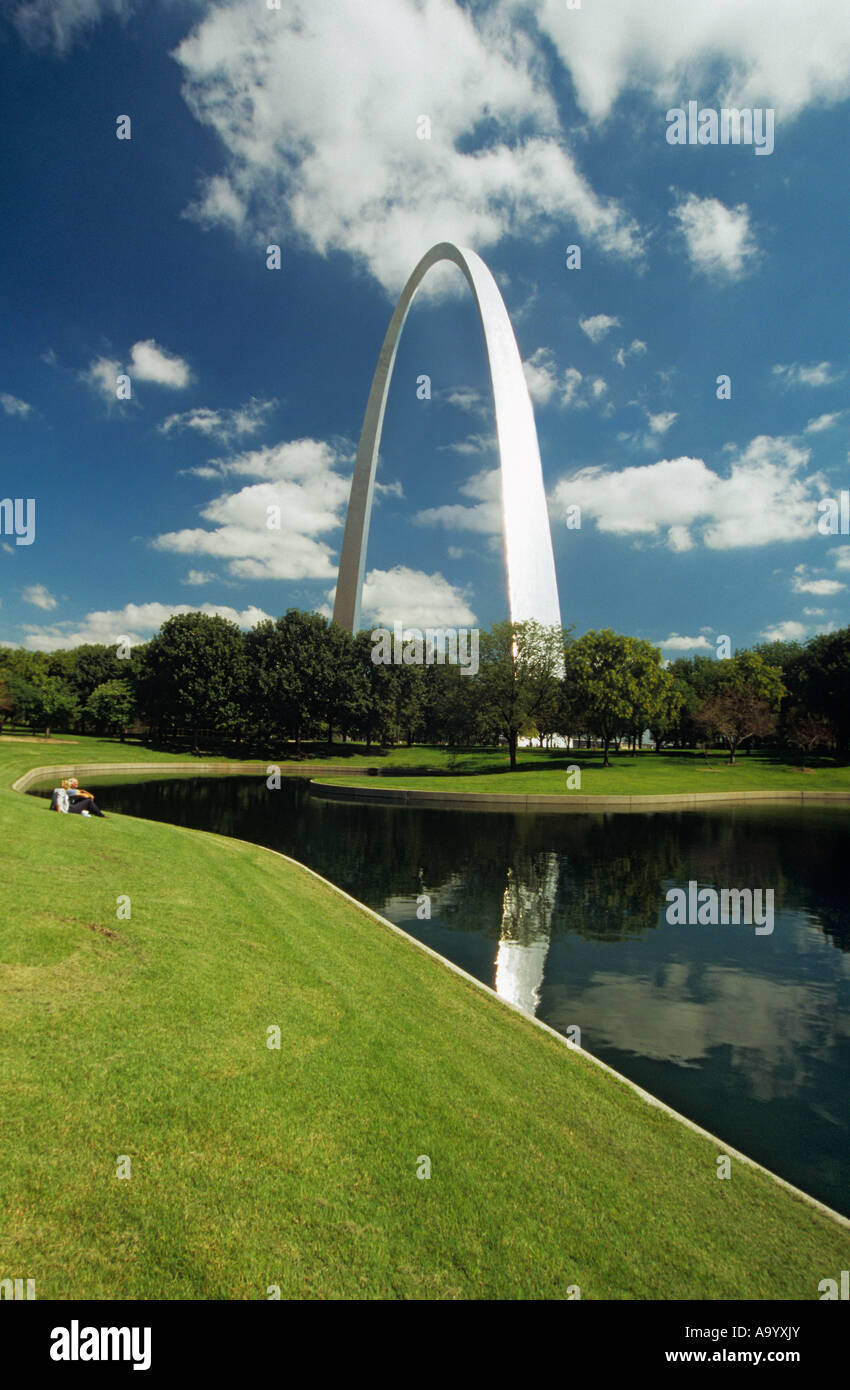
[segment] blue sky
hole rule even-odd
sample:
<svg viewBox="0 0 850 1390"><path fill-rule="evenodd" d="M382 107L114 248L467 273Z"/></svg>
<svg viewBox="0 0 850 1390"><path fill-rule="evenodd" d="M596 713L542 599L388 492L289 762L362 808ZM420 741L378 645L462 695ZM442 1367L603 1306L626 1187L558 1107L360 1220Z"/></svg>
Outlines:
<svg viewBox="0 0 850 1390"><path fill-rule="evenodd" d="M847 624L850 540L818 533L818 500L848 487L847 225L850 220L850 26L844 1L584 0L583 6L442 0L282 0L278 11L262 0L0 0L0 97L3 137L0 273L6 329L0 347L1 498L36 499L36 536L31 546L0 535L0 643L51 650L85 641L145 640L174 610L222 611L245 625L294 605L330 613L352 464L376 358L398 292L420 255L440 239L473 247L496 274L515 328L535 406L564 620L580 632L605 625L653 640L670 656L713 649L722 632L738 647L774 637L804 637ZM487 624L507 614L493 419L485 354L472 300L459 272L426 279L402 337L386 419L367 566L364 622ZM694 100L701 106L773 109L776 148L759 156L752 145L669 145L666 112ZM266 245L281 245L281 269L266 268ZM581 529L566 528L567 505L581 506ZM581 269L566 269L567 246L581 246ZM117 376L130 376L132 398L116 399ZM719 375L731 377L731 400L717 400ZM420 374L431 377L431 400L416 398ZM267 529L269 505L281 507L281 530ZM115 136L120 115L131 116L131 139Z"/></svg>

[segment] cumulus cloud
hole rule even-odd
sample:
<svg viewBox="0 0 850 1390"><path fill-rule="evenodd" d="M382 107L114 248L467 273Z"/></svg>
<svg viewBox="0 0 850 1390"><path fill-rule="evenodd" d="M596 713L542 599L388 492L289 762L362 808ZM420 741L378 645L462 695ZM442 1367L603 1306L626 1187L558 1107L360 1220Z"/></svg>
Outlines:
<svg viewBox="0 0 850 1390"><path fill-rule="evenodd" d="M536 405L544 406L552 402L562 408L583 409L600 400L609 391L605 379L598 376L586 376L572 365L560 373L553 351L541 346L522 364L530 395Z"/></svg>
<svg viewBox="0 0 850 1390"><path fill-rule="evenodd" d="M31 413L32 409L31 405L17 397L8 393L0 393L0 405L7 415L25 418Z"/></svg>
<svg viewBox="0 0 850 1390"><path fill-rule="evenodd" d="M671 411L668 411L655 414L648 413L648 419L650 432L654 435L660 436L666 433L678 417L677 412Z"/></svg>
<svg viewBox="0 0 850 1390"><path fill-rule="evenodd" d="M202 586L214 581L217 576L212 572L204 571L192 568L181 581L184 585L191 586Z"/></svg>
<svg viewBox="0 0 850 1390"><path fill-rule="evenodd" d="M470 387L462 386L449 389L435 393L435 399L472 414L485 414L492 407L489 399L476 389Z"/></svg>
<svg viewBox="0 0 850 1390"><path fill-rule="evenodd" d="M484 469L460 485L459 492L475 500L473 505L449 504L420 511L413 517L417 524L465 530L485 535L501 535L502 525L500 473L498 469Z"/></svg>
<svg viewBox="0 0 850 1390"><path fill-rule="evenodd" d="M786 385L822 386L831 384L839 378L829 362L824 361L820 363L807 365L799 364L776 364L772 369L772 373Z"/></svg>
<svg viewBox="0 0 850 1390"><path fill-rule="evenodd" d="M424 629L428 627L463 627L476 623L475 614L462 594L439 573L429 574L400 565L386 571L372 570L367 574L363 588L362 623L390 627L398 620L408 627Z"/></svg>
<svg viewBox="0 0 850 1390"><path fill-rule="evenodd" d="M215 131L225 151L225 167L211 171L190 213L205 225L222 223L256 240L294 238L321 255L343 250L365 265L387 290L397 293L418 258L433 243L447 239L485 251L507 236L537 237L569 220L580 235L619 257L634 258L643 253L639 230L615 200L595 194L564 142L556 102L546 87L539 48L531 36L493 10L464 8L450 0L343 0L313 6L294 0L273 12L251 0L214 7L174 51L184 75L183 95L196 118ZM416 138L422 114L430 121L429 139ZM427 278L424 293L452 283Z"/></svg>
<svg viewBox="0 0 850 1390"><path fill-rule="evenodd" d="M191 372L187 363L181 358L160 347L153 339L137 341L130 349L129 364L124 367L120 360L102 355L96 357L80 375L81 379L109 405L117 401L117 376L128 373L133 383L140 381L173 389L183 389L191 382Z"/></svg>
<svg viewBox="0 0 850 1390"><path fill-rule="evenodd" d="M108 404L112 405L117 401L117 376L122 373L122 367L120 361L100 355L94 359L84 371L80 373L80 379Z"/></svg>
<svg viewBox="0 0 850 1390"><path fill-rule="evenodd" d="M673 633L666 639L655 644L664 650L679 651L706 651L714 653L715 647L704 634L696 637L690 637Z"/></svg>
<svg viewBox="0 0 850 1390"><path fill-rule="evenodd" d="M22 591L22 598L26 602L47 611L53 610L57 605L57 601L43 584L38 583L29 586Z"/></svg>
<svg viewBox="0 0 850 1390"><path fill-rule="evenodd" d="M617 470L596 466L585 468L560 481L553 490L552 516L565 516L567 507L578 503L584 516L595 520L600 530L617 535L663 539L673 551L685 551L700 543L708 549L722 550L804 539L816 534L816 500L826 486L822 475L801 476L810 454L787 439L759 436L741 453L732 458L727 477L713 471L700 459L683 457Z"/></svg>
<svg viewBox="0 0 850 1390"><path fill-rule="evenodd" d="M846 588L845 584L836 580L810 577L809 568L804 564L800 564L795 569L792 581L792 588L795 593L802 593L820 597L834 596Z"/></svg>
<svg viewBox="0 0 850 1390"><path fill-rule="evenodd" d="M151 602L142 604L128 604L120 609L89 612L81 621L72 620L43 626L23 625L26 636L23 645L30 650L51 651L78 646L87 643L113 645L126 638L133 646L149 639L170 616L192 612L221 616L247 629L270 616L258 607L252 606L240 611L228 606L206 603L200 606L178 605Z"/></svg>
<svg viewBox="0 0 850 1390"><path fill-rule="evenodd" d="M845 0L812 0L806 5L783 5L778 15L775 0L723 0L685 5L679 0L653 0L653 4L635 4L634 0L607 0L603 7L587 5L579 13L568 10L563 0L538 0L533 9L536 24L552 43L572 77L579 105L593 121L604 121L623 92L636 89L645 92L659 112L659 129L663 128L663 112L685 92L700 95L704 103L739 107L757 104L773 106L786 120L809 105L845 100L850 94L850 37ZM502 14L518 21L528 8L523 0L501 0Z"/></svg>
<svg viewBox="0 0 850 1390"><path fill-rule="evenodd" d="M235 474L261 479L234 492L224 492L201 508L200 516L212 526L188 528L159 535L154 542L156 548L178 554L211 557L225 562L228 574L234 579L326 579L336 575L336 558L330 545L320 537L342 527L342 511L348 500L350 479L336 470L351 459L348 449L312 439L302 439L239 454L236 458L215 460L205 472L223 476Z"/></svg>
<svg viewBox="0 0 850 1390"><path fill-rule="evenodd" d="M161 347L152 339L137 342L131 347L129 373L135 379L173 389L184 389L191 381L191 373L188 365L184 360Z"/></svg>
<svg viewBox="0 0 850 1390"><path fill-rule="evenodd" d="M558 378L554 355L548 348L540 347L523 363L523 369L531 398L534 403L542 406L546 405L558 389Z"/></svg>
<svg viewBox="0 0 850 1390"><path fill-rule="evenodd" d="M845 545L832 548L829 553L834 560L836 569L841 570L850 570L850 545Z"/></svg>
<svg viewBox="0 0 850 1390"><path fill-rule="evenodd" d="M176 431L189 430L225 444L243 436L254 434L266 425L270 413L276 404L274 400L251 398L244 406L234 409L215 409L200 407L171 415L158 427L161 432L166 434Z"/></svg>
<svg viewBox="0 0 850 1390"><path fill-rule="evenodd" d="M599 314L578 320L581 329L590 339L594 343L600 342L612 327L618 326L620 322L619 318L605 314Z"/></svg>
<svg viewBox="0 0 850 1390"><path fill-rule="evenodd" d="M748 208L743 203L734 208L727 207L716 198L701 198L691 193L670 213L678 222L684 237L689 258L694 268L707 274L724 274L732 278L740 276L746 265L757 252L751 229Z"/></svg>
<svg viewBox="0 0 850 1390"><path fill-rule="evenodd" d="M787 620L778 623L773 626L763 629L759 636L770 642L795 641L802 640L807 634L809 630L807 625L795 620Z"/></svg>
<svg viewBox="0 0 850 1390"><path fill-rule="evenodd" d="M234 232L241 232L245 227L247 216L246 208L237 192L227 177L215 174L205 180L198 197L185 211L184 216L195 221L205 229L217 226L223 226Z"/></svg>

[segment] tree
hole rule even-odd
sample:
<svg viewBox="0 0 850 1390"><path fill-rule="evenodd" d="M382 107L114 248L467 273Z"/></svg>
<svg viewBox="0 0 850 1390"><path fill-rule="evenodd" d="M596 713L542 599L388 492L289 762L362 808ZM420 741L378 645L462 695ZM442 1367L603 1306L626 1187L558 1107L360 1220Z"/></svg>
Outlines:
<svg viewBox="0 0 850 1390"><path fill-rule="evenodd" d="M838 749L845 754L850 744L850 626L833 633L823 634L810 640L801 656L790 664L787 673L787 682L795 701L809 713L829 720L834 730Z"/></svg>
<svg viewBox="0 0 850 1390"><path fill-rule="evenodd" d="M85 715L92 720L98 730L110 733L118 733L123 743L127 728L132 721L135 711L135 697L131 685L125 680L116 679L102 683L94 689L89 697L84 710Z"/></svg>
<svg viewBox="0 0 850 1390"><path fill-rule="evenodd" d="M15 707L15 702L10 683L7 677L0 675L0 735L7 719L14 713Z"/></svg>
<svg viewBox="0 0 850 1390"><path fill-rule="evenodd" d="M777 716L770 708L769 702L750 689L730 683L726 688L709 697L700 708L695 717L698 724L702 725L709 733L719 737L727 744L730 753L729 762L734 765L736 751L742 742L754 737L763 737L775 731L777 724Z"/></svg>
<svg viewBox="0 0 850 1390"><path fill-rule="evenodd" d="M678 701L675 696L675 682L663 666L661 652L659 648L642 639L628 638L628 672L630 679L631 712L629 722L633 737L633 745L637 751L644 729L668 720L674 708L678 711Z"/></svg>
<svg viewBox="0 0 850 1390"><path fill-rule="evenodd" d="M520 731L544 710L555 704L563 667L565 632L560 626L547 627L533 621L518 623L505 621L496 623L480 637L480 661L478 677L463 677L475 681L481 710L485 717L492 716L508 742L511 771L517 768L516 750Z"/></svg>
<svg viewBox="0 0 850 1390"><path fill-rule="evenodd" d="M811 754L818 748L832 749L835 744L835 732L829 721L824 716L811 714L799 708L795 708L790 712L786 725L786 735L791 746L799 749L804 755L804 762L803 766L805 771L805 754Z"/></svg>
<svg viewBox="0 0 850 1390"><path fill-rule="evenodd" d="M651 726L671 700L674 680L661 665L661 652L648 642L618 634L608 629L588 632L572 644L567 653L566 689L577 719L603 743L603 767L610 767L609 754L611 743L625 731Z"/></svg>
<svg viewBox="0 0 850 1390"><path fill-rule="evenodd" d="M56 652L51 655L51 674L61 675L66 684L74 691L83 707L95 689L106 683L125 679L127 675L127 662L118 659L116 647L99 644L83 644L75 648Z"/></svg>
<svg viewBox="0 0 850 1390"><path fill-rule="evenodd" d="M358 647L352 634L335 624L326 624L320 638L322 676L316 688L317 715L327 724L327 746L332 747L334 727L346 735L363 719L368 688L365 675L360 664Z"/></svg>
<svg viewBox="0 0 850 1390"><path fill-rule="evenodd" d="M673 677L667 669L665 673L667 680L659 695L652 715L649 721L649 726L655 745L656 753L660 752L664 742L674 737L680 721L687 697L687 688L683 682Z"/></svg>
<svg viewBox="0 0 850 1390"><path fill-rule="evenodd" d="M45 731L45 738L49 738L52 728L58 725L66 727L72 724L78 713L79 706L75 695L62 681L59 677L37 674L32 681L16 676L11 676L10 685L18 719L32 729L43 727Z"/></svg>
<svg viewBox="0 0 850 1390"><path fill-rule="evenodd" d="M180 726L190 731L193 747L197 752L200 730L213 730L220 735L235 730L242 715L247 673L243 633L235 624L221 617L193 612L170 617L146 647L140 663L139 686L140 706L161 731L172 733Z"/></svg>

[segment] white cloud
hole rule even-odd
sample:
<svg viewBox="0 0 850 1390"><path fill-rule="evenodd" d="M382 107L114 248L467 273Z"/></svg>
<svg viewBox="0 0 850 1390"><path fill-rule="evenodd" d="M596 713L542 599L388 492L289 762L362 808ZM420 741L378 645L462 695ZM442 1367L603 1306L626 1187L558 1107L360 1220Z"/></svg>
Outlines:
<svg viewBox="0 0 850 1390"><path fill-rule="evenodd" d="M846 570L850 570L850 545L845 545L832 548L829 553L834 559L836 569L841 571Z"/></svg>
<svg viewBox="0 0 850 1390"><path fill-rule="evenodd" d="M670 527L667 537L667 543L670 549L677 553L684 553L695 548L695 544L687 525L675 524Z"/></svg>
<svg viewBox="0 0 850 1390"><path fill-rule="evenodd" d="M475 624L475 615L463 596L439 573L429 574L402 566L397 566L388 571L372 570L367 574L364 585L362 604L363 625L371 624L390 627L398 620L408 627L424 628L442 626L460 627Z"/></svg>
<svg viewBox="0 0 850 1390"><path fill-rule="evenodd" d="M787 620L762 630L760 636L769 642L780 641L800 641L809 633L807 625L795 620Z"/></svg>
<svg viewBox="0 0 850 1390"><path fill-rule="evenodd" d="M620 347L614 357L615 362L622 367L625 367L627 359L632 356L637 356L642 355L647 351L647 347L646 343L638 339L634 339L628 347Z"/></svg>
<svg viewBox="0 0 850 1390"><path fill-rule="evenodd" d="M119 375L129 374L133 383L140 381L173 389L183 389L191 381L191 374L187 362L159 347L153 339L136 342L131 348L129 366L124 367L120 360L101 355L91 361L87 369L80 373L80 378L110 406L117 402L117 379Z"/></svg>
<svg viewBox="0 0 850 1390"><path fill-rule="evenodd" d="M237 438L255 433L266 425L270 413L275 405L275 401L253 398L243 406L235 409L215 410L203 406L171 415L158 427L160 432L168 434L175 430L190 430L226 444Z"/></svg>
<svg viewBox="0 0 850 1390"><path fill-rule="evenodd" d="M838 375L834 374L830 363L825 361L820 363L807 365L797 364L784 365L778 364L772 368L773 375L779 377L785 384L792 385L818 386L829 385L838 379Z"/></svg>
<svg viewBox="0 0 850 1390"><path fill-rule="evenodd" d="M374 485L374 494L375 500L382 497L393 497L400 500L404 500L404 493L403 486L400 480L397 479L389 483L384 483L376 481Z"/></svg>
<svg viewBox="0 0 850 1390"><path fill-rule="evenodd" d="M590 339L594 343L600 342L612 327L618 326L620 322L619 318L605 314L599 314L585 318L580 318L579 323L580 328Z"/></svg>
<svg viewBox="0 0 850 1390"><path fill-rule="evenodd" d="M582 469L557 483L552 496L552 516L563 516L569 504L580 504L584 516L595 520L601 531L623 536L663 538L673 551L689 550L699 541L708 549L729 549L804 539L816 534L816 500L826 485L822 475L799 476L810 455L788 439L759 436L731 461L728 477L715 473L700 459L685 457L617 470L594 466Z"/></svg>
<svg viewBox="0 0 850 1390"><path fill-rule="evenodd" d="M806 564L801 564L796 567L792 582L792 588L795 593L804 593L819 597L833 596L847 588L845 584L836 580L810 578Z"/></svg>
<svg viewBox="0 0 850 1390"><path fill-rule="evenodd" d="M474 388L462 386L445 391L436 393L437 399L469 413L478 414L486 413L490 408L490 401Z"/></svg>
<svg viewBox="0 0 850 1390"><path fill-rule="evenodd" d="M522 364L530 395L534 403L541 406L546 405L558 388L558 378L554 355L550 349L541 346Z"/></svg>
<svg viewBox="0 0 850 1390"><path fill-rule="evenodd" d="M80 373L80 378L98 395L109 405L115 404L117 400L117 376L123 372L120 360L99 356L92 361L87 369Z"/></svg>
<svg viewBox="0 0 850 1390"><path fill-rule="evenodd" d="M236 623L243 628L249 628L270 616L258 607L251 606L241 611L225 605L204 604L199 606L162 604L157 601L138 605L130 603L118 610L93 611L77 622L71 620L44 626L24 625L26 635L23 645L31 650L53 651L64 648L72 648L85 643L114 645L122 638L127 638L132 645L148 640L170 616L198 611L210 615L218 615Z"/></svg>
<svg viewBox="0 0 850 1390"><path fill-rule="evenodd" d="M554 403L563 408L584 409L594 402L599 402L608 390L607 384L603 378L585 376L575 367L569 367L559 374L554 354L550 349L541 346L522 364L531 397L536 405L544 406L554 399Z"/></svg>
<svg viewBox="0 0 850 1390"><path fill-rule="evenodd" d="M557 105L546 87L540 53L533 40L495 10L470 10L449 0L338 0L309 7L294 0L278 13L249 0L214 7L174 52L184 74L183 94L195 117L215 130L226 152L226 162L202 188L192 214L205 224L224 223L258 242L296 240L323 256L338 249L358 258L389 291L398 292L419 257L435 242L449 240L484 251L509 235L536 238L571 221L580 236L619 256L634 258L643 250L637 227L612 198L598 196L577 167L560 128ZM431 139L416 139L419 115L429 116ZM476 127L488 120L496 136L476 141ZM422 290L433 293L438 282L429 275Z"/></svg>
<svg viewBox="0 0 850 1390"><path fill-rule="evenodd" d="M657 413L654 415L647 412L650 430L653 435L663 435L668 431L677 418L677 412L671 411Z"/></svg>
<svg viewBox="0 0 850 1390"><path fill-rule="evenodd" d="M713 0L683 5L682 0L652 0L652 4L636 4L634 0L607 0L604 6L585 5L580 12L568 10L563 0L537 0L533 11L537 25L552 40L560 58L571 73L580 107L595 121L605 120L618 98L631 88L645 91L659 112L659 139L663 139L665 108L680 104L683 95L700 97L703 103L740 107L757 104L773 106L786 120L809 105L840 101L850 95L850 34L845 0L810 0L805 6L791 3L777 5L776 0ZM506 23L526 10L523 0L502 0L501 9Z"/></svg>
<svg viewBox="0 0 850 1390"><path fill-rule="evenodd" d="M191 381L191 373L188 365L183 359L159 346L153 339L137 341L131 348L129 372L133 379L163 386L172 389L184 389Z"/></svg>
<svg viewBox="0 0 850 1390"><path fill-rule="evenodd" d="M243 231L246 221L246 206L227 177L216 175L206 179L196 201L188 206L183 215L206 229L216 226L225 226L237 233Z"/></svg>
<svg viewBox="0 0 850 1390"><path fill-rule="evenodd" d="M22 592L22 598L26 602L47 611L53 610L57 605L57 601L43 584L38 583L27 587Z"/></svg>
<svg viewBox="0 0 850 1390"><path fill-rule="evenodd" d="M836 411L838 412L826 413L812 419L808 422L805 428L805 433L818 433L826 431L834 426L844 413L843 411Z"/></svg>
<svg viewBox="0 0 850 1390"><path fill-rule="evenodd" d="M67 53L78 35L92 27L107 15L115 15L125 20L131 12L131 0L26 0L14 10L13 21L23 41L33 48L50 47L58 54Z"/></svg>
<svg viewBox="0 0 850 1390"><path fill-rule="evenodd" d="M694 637L683 636L673 633L666 639L655 644L664 650L681 651L709 651L714 654L715 649L714 644L709 641L705 635Z"/></svg>
<svg viewBox="0 0 850 1390"><path fill-rule="evenodd" d="M696 269L707 274L725 274L733 278L742 274L747 262L757 253L750 226L749 211L743 203L731 209L713 197L702 198L690 193L671 213L683 232L690 261Z"/></svg>
<svg viewBox="0 0 850 1390"><path fill-rule="evenodd" d="M497 446L497 439L495 435L473 434L462 440L445 445L438 446L438 450L442 452L453 452L463 455L480 455L494 450Z"/></svg>
<svg viewBox="0 0 850 1390"><path fill-rule="evenodd" d="M195 569L190 569L185 577L181 582L186 585L191 586L202 586L214 581L217 577L213 572L203 571Z"/></svg>
<svg viewBox="0 0 850 1390"><path fill-rule="evenodd" d="M483 469L458 487L461 493L474 499L475 505L449 504L420 511L413 517L416 523L469 531L490 536L500 535L502 530L501 491L500 474L498 469Z"/></svg>
<svg viewBox="0 0 850 1390"><path fill-rule="evenodd" d="M31 413L32 409L31 405L9 393L0 393L0 404L7 415L25 418Z"/></svg>
<svg viewBox="0 0 850 1390"><path fill-rule="evenodd" d="M566 407L584 408L587 403L582 394L583 375L576 367L570 367L565 370L562 387L562 404Z"/></svg>
<svg viewBox="0 0 850 1390"><path fill-rule="evenodd" d="M201 508L201 517L212 524L212 528L188 528L158 536L154 542L156 548L178 554L213 557L226 562L229 575L237 579L326 579L336 575L336 559L330 546L318 537L342 527L342 510L348 502L350 479L335 470L351 460L346 448L311 439L301 439L244 453L232 459L213 461L219 477L234 474L263 479L232 493L224 493Z"/></svg>

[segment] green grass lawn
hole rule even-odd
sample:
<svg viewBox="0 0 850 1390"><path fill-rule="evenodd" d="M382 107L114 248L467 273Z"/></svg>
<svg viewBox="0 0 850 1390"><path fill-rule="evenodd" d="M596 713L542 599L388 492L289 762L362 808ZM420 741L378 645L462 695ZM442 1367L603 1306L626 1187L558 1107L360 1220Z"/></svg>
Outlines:
<svg viewBox="0 0 850 1390"><path fill-rule="evenodd" d="M602 767L602 753L535 750L519 750L517 771L510 772L504 750L473 751L452 757L445 749L430 750L430 773L410 760L410 772L395 765L377 764L379 779L368 775L345 776L345 785L490 794L519 794L581 796L664 795L699 792L796 790L850 792L850 766L840 766L831 758L810 759L803 768L800 755L759 753L739 754L733 766L722 753L706 757L700 752L610 754L611 767ZM580 786L567 790L568 767L578 766L581 773Z"/></svg>
<svg viewBox="0 0 850 1390"><path fill-rule="evenodd" d="M736 1161L730 1182L715 1178L718 1149L417 949L302 870L254 846L195 831L114 815L100 821L49 814L43 802L11 791L10 782L28 766L69 759L68 746L0 744L0 834L3 846L0 925L0 1193L0 1277L35 1278L38 1298L264 1299L271 1284L286 1298L561 1298L576 1284L584 1299L816 1299L818 1282L848 1266L849 1232L761 1174ZM137 748L82 739L79 761L145 760ZM281 1028L281 1050L266 1047L268 1026ZM431 1159L431 1180L416 1178L419 1156ZM131 920L115 915L122 895L131 898ZM131 1159L130 1180L115 1176L121 1155Z"/></svg>

